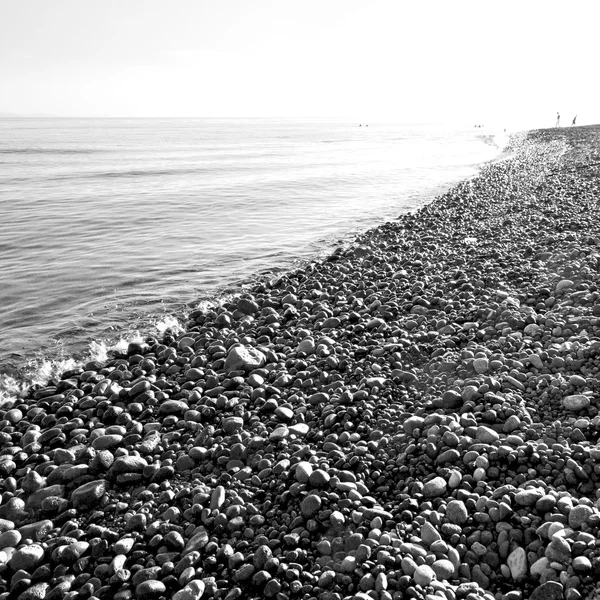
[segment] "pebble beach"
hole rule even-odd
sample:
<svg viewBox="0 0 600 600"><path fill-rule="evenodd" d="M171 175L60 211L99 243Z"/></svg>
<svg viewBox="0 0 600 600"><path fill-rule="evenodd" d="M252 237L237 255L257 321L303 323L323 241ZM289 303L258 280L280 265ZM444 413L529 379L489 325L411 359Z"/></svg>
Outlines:
<svg viewBox="0 0 600 600"><path fill-rule="evenodd" d="M91 361L21 395L0 399L0 600L198 600L202 598L300 600L576 600L600 597L600 444L600 126L531 131L512 137L509 158L483 166L477 177L467 180L418 210L369 231L324 259L247 289L241 295L192 313L184 330L130 344L126 352L115 352L105 363Z"/></svg>

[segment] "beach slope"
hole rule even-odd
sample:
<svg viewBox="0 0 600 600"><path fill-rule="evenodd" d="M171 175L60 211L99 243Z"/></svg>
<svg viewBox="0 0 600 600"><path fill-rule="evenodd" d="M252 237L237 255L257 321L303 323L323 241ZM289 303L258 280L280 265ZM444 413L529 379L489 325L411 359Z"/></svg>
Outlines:
<svg viewBox="0 0 600 600"><path fill-rule="evenodd" d="M272 282L257 284L239 297L191 315L187 330L136 343L104 364L90 363L0 405L0 598L227 599L421 599L576 600L590 596L600 575L600 512L597 505L600 478L600 186L599 126L529 132L514 138L510 154L417 211L361 235L354 244Z"/></svg>

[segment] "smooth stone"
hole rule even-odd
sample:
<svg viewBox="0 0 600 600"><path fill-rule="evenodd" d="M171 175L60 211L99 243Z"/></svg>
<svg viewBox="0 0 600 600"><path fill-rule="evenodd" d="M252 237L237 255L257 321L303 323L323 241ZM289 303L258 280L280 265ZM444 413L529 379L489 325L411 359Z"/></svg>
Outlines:
<svg viewBox="0 0 600 600"><path fill-rule="evenodd" d="M313 471L313 466L309 462L305 461L301 461L296 465L295 474L296 480L300 483L308 483L310 476Z"/></svg>
<svg viewBox="0 0 600 600"><path fill-rule="evenodd" d="M479 374L483 374L487 372L489 368L489 360L486 358L475 358L472 364L475 372Z"/></svg>
<svg viewBox="0 0 600 600"><path fill-rule="evenodd" d="M536 588L529 597L529 600L563 600L564 587L561 583L553 581L547 581Z"/></svg>
<svg viewBox="0 0 600 600"><path fill-rule="evenodd" d="M38 544L31 544L31 545L23 547L14 552L8 563L12 570L15 572L21 569L30 572L43 562L45 552L43 547Z"/></svg>
<svg viewBox="0 0 600 600"><path fill-rule="evenodd" d="M515 502L520 506L526 507L535 505L537 501L541 499L544 495L544 490L540 488L530 488L523 490L521 490L515 494Z"/></svg>
<svg viewBox="0 0 600 600"><path fill-rule="evenodd" d="M223 429L227 435L233 435L239 432L243 429L244 421L242 417L231 416L224 419L222 425Z"/></svg>
<svg viewBox="0 0 600 600"><path fill-rule="evenodd" d="M563 563L568 563L571 558L571 549L567 541L563 537L554 536L545 551L545 556L551 561L555 561Z"/></svg>
<svg viewBox="0 0 600 600"><path fill-rule="evenodd" d="M447 488L447 484L444 478L438 476L429 481L424 484L423 489L423 496L426 498L433 498L442 496L446 492Z"/></svg>
<svg viewBox="0 0 600 600"><path fill-rule="evenodd" d="M320 496L311 493L305 498L301 501L300 508L301 512L304 517L309 518L313 516L320 510L322 503Z"/></svg>
<svg viewBox="0 0 600 600"><path fill-rule="evenodd" d="M518 547L510 553L507 559L507 564L510 570L512 579L516 581L521 579L527 575L527 557L525 549L521 547Z"/></svg>
<svg viewBox="0 0 600 600"><path fill-rule="evenodd" d="M201 550L203 548L208 544L209 538L208 532L204 528L200 526L194 534L189 540L182 552L184 555L197 550Z"/></svg>
<svg viewBox="0 0 600 600"><path fill-rule="evenodd" d="M491 428L484 426L478 426L476 432L476 439L481 442L485 444L490 444L490 445L499 440L499 434Z"/></svg>
<svg viewBox="0 0 600 600"><path fill-rule="evenodd" d="M436 575L436 579L440 581L447 580L452 578L455 570L453 563L447 559L439 559L434 562L431 566Z"/></svg>
<svg viewBox="0 0 600 600"><path fill-rule="evenodd" d="M147 580L137 585L135 591L135 596L137 600L153 600L158 598L166 592L166 586L162 581L156 580Z"/></svg>
<svg viewBox="0 0 600 600"><path fill-rule="evenodd" d="M541 557L530 566L530 572L531 576L535 577L540 578L547 569L550 563L549 559L545 557Z"/></svg>
<svg viewBox="0 0 600 600"><path fill-rule="evenodd" d="M579 504L572 509L569 513L568 518L568 522L569 526L573 529L577 529L581 528L582 524L586 523L588 520L594 513L593 509L587 505Z"/></svg>
<svg viewBox="0 0 600 600"><path fill-rule="evenodd" d="M90 508L96 505L104 495L108 489L109 485L106 480L100 479L84 484L73 491L71 498L72 503L74 508Z"/></svg>
<svg viewBox="0 0 600 600"><path fill-rule="evenodd" d="M233 346L229 351L224 366L225 372L240 371L250 372L263 366L266 362L266 357L264 353L254 347L248 346Z"/></svg>
<svg viewBox="0 0 600 600"><path fill-rule="evenodd" d="M431 546L434 542L442 540L442 538L439 532L435 529L431 523L425 522L421 528L420 536L422 540L425 544Z"/></svg>
<svg viewBox="0 0 600 600"><path fill-rule="evenodd" d="M579 394L567 396L563 399L563 406L568 410L577 411L585 409L589 407L591 403L590 398L587 396Z"/></svg>
<svg viewBox="0 0 600 600"><path fill-rule="evenodd" d="M579 556L574 558L572 564L574 570L578 572L586 572L592 570L592 564L590 560L585 556Z"/></svg>
<svg viewBox="0 0 600 600"><path fill-rule="evenodd" d="M466 506L464 502L460 500L453 499L448 502L446 506L446 516L448 520L452 523L459 525L464 525L468 519L468 511Z"/></svg>
<svg viewBox="0 0 600 600"><path fill-rule="evenodd" d="M428 565L421 565L416 568L412 576L416 584L423 586L429 585L432 581L436 579L436 575L434 570Z"/></svg>

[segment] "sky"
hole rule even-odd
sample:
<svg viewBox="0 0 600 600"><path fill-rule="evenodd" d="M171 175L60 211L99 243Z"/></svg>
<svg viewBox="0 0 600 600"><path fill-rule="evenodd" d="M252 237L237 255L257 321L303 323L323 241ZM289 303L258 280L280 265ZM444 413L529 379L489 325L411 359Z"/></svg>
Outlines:
<svg viewBox="0 0 600 600"><path fill-rule="evenodd" d="M527 0L169 0L0 0L0 113L33 114L78 117L334 117L370 121L492 124L512 128L553 126L559 111L562 125L569 125L576 114L578 124L600 123L600 83L597 46L600 4L597 0L562 2Z"/></svg>

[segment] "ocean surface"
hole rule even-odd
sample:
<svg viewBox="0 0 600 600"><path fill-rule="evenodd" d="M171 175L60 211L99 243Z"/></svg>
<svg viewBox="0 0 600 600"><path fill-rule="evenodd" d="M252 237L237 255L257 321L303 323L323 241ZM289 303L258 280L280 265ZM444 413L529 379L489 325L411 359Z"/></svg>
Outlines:
<svg viewBox="0 0 600 600"><path fill-rule="evenodd" d="M47 377L52 366L101 355L108 347L139 335L154 334L183 320L191 308L242 288L259 277L268 277L328 253L362 231L420 207L453 184L476 173L478 165L499 155L505 139L485 129L350 122L335 120L192 119L31 119L0 119L0 394L21 382Z"/></svg>

